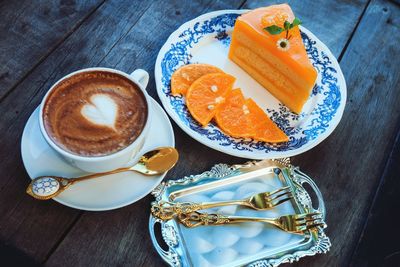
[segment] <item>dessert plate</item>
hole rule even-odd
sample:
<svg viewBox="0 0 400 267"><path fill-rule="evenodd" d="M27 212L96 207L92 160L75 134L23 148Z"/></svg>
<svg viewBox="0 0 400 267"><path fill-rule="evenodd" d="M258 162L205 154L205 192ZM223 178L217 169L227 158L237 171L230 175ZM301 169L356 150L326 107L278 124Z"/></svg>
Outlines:
<svg viewBox="0 0 400 267"><path fill-rule="evenodd" d="M56 201L67 206L78 209L95 211L115 209L131 204L144 197L156 187L162 180L165 177L166 173L156 176L145 176L135 172L124 172L82 182L73 185L54 199ZM86 173L70 165L49 146L41 134L39 126L39 108L37 108L30 117L26 125L22 136L21 147L22 159L28 174L31 179L44 175L51 175L67 177L75 177L85 175ZM142 149L139 153L142 154L157 147L164 146L174 146L175 143L173 130L170 122L166 114L156 101L152 98L153 119L152 119L149 132Z"/></svg>
<svg viewBox="0 0 400 267"><path fill-rule="evenodd" d="M301 114L295 114L282 104L243 70L228 58L228 53L231 35L237 17L247 10L222 10L205 14L180 26L176 31L172 33L159 52L155 67L155 77L158 94L165 109L175 122L188 134L193 138L207 146L225 153L236 156L254 159L279 158L294 156L304 152L314 147L330 135L338 124L342 116L346 101L346 84L340 67L336 59L327 47L306 28L300 27L302 38L309 57L318 74L317 82ZM185 99L180 96L173 96L170 92L170 79L173 72L181 66L190 63L206 63L214 65L237 78L235 88L241 88L246 97L251 97L289 137L289 142L281 144L270 144L249 139L237 139L223 133L214 123L210 123L207 127L203 127L192 118L185 104Z"/></svg>

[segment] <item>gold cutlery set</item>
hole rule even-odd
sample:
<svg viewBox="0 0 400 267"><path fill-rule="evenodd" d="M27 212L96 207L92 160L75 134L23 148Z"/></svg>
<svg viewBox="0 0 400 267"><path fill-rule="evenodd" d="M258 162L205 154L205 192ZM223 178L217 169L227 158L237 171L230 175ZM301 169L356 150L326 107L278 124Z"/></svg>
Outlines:
<svg viewBox="0 0 400 267"><path fill-rule="evenodd" d="M227 216L222 214L202 213L197 211L218 207L232 205L238 205L256 210L266 210L271 209L294 198L289 186L270 192L265 192L256 194L246 199L216 202L205 202L201 203L187 202L168 202L164 201L152 203L151 211L153 216L164 221L172 219L176 217L179 223L189 228L205 225L221 225L248 222L262 222L271 224L287 232L301 234L305 231L313 229L320 226L325 227L325 224L322 219L322 214L317 212L281 216L277 218L247 217L237 216Z"/></svg>
<svg viewBox="0 0 400 267"><path fill-rule="evenodd" d="M286 186L270 192L264 192L255 194L245 199L215 202L202 202L204 203L163 201L152 203L151 211L152 215L161 220L166 221L176 218L183 225L190 228L206 225L220 225L247 222L262 222L271 224L287 232L299 234L303 234L304 232L321 226L326 227L321 213L315 212L281 216L276 218L246 217L238 216L229 216L222 214L217 214L197 211L205 210L217 207L233 205L238 205L256 210L267 210L293 199L293 194L289 186ZM28 194L38 199L44 200L53 198L59 194L71 185L77 182L126 171L135 171L149 176L165 172L174 166L178 159L178 153L174 148L166 147L162 147L145 153L135 165L131 167L123 168L105 173L97 173L75 178L67 178L52 176L43 176L33 179L27 190Z"/></svg>
<svg viewBox="0 0 400 267"><path fill-rule="evenodd" d="M197 211L205 210L217 207L233 205L238 205L256 210L269 210L294 198L289 185L270 192L257 193L246 199L215 202L202 202L204 203L160 201L152 203L151 212L153 216L164 221L170 220L176 217L179 222L186 227L191 228L203 225L220 225L247 222L262 222L271 224L287 232L301 234L308 230L321 226L325 227L321 213L315 212L281 216L277 218L246 217L236 216L228 216L223 214L203 213ZM125 171L134 171L142 173L149 176L165 172L174 166L178 159L178 153L174 148L166 147L162 147L146 153L141 157L138 163L131 167L123 168L105 173L97 173L75 178L67 178L52 176L43 176L33 179L27 189L27 193L35 198L43 200L50 199L58 195L68 187L76 182L95 178Z"/></svg>

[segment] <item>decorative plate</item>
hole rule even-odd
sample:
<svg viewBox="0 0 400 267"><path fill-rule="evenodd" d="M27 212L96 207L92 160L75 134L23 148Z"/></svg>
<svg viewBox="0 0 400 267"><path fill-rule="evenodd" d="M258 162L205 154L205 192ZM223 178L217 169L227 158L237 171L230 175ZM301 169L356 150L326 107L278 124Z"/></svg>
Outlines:
<svg viewBox="0 0 400 267"><path fill-rule="evenodd" d="M340 67L336 59L327 47L306 28L300 27L303 41L311 62L318 72L317 82L308 101L299 115L293 113L270 94L259 84L244 71L227 57L231 35L236 18L248 10L222 10L205 14L180 26L176 31L172 33L159 52L155 67L155 76L158 94L165 109L175 122L188 134L193 138L207 146L225 153L236 156L254 159L277 158L289 157L305 152L318 144L330 135L338 124L342 116L346 101L346 84ZM201 127L191 116L185 104L185 99L180 96L173 96L170 92L170 79L173 72L181 66L190 63L206 63L214 65L237 78L235 86L241 88L245 96L253 98L279 127L289 136L289 142L281 144L272 144L246 139L233 138L223 133L215 124L211 123L206 127Z"/></svg>
<svg viewBox="0 0 400 267"><path fill-rule="evenodd" d="M162 258L171 266L225 266L275 267L283 263L296 261L305 256L311 256L329 251L331 244L330 239L326 235L322 226L305 232L301 235L288 233L267 224L259 223L244 223L214 226L201 226L193 228L187 228L175 220L163 221L150 215L149 228L154 247ZM156 202L168 201L185 202L198 202L221 201L246 198L255 193L275 190L283 186L288 186L293 193L293 199L271 209L262 211L236 206L227 206L205 210L204 213L212 213L253 217L273 218L288 214L298 214L319 211L325 220L326 211L321 193L312 179L286 161L264 160L263 161L231 166L224 164L215 165L212 169L201 174L188 176L178 180L171 180L163 182L152 192ZM310 196L303 186L305 182L313 189L318 200L318 207L314 208ZM161 247L156 236L155 227L156 223L161 223L161 237L167 245L167 250Z"/></svg>

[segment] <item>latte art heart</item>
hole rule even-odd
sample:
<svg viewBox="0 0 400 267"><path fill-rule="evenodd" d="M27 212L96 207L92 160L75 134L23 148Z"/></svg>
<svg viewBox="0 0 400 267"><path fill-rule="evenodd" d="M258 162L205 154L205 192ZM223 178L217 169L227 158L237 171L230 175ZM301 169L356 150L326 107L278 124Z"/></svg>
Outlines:
<svg viewBox="0 0 400 267"><path fill-rule="evenodd" d="M92 123L99 125L107 126L111 128L115 129L115 125L117 118L118 106L112 98L107 95L103 94L96 94L91 96L90 100L91 104L87 104L82 107L81 113L86 119Z"/></svg>
<svg viewBox="0 0 400 267"><path fill-rule="evenodd" d="M43 120L46 131L51 139L62 149L68 152L85 157L109 155L125 148L134 142L140 135L146 124L148 109L145 96L139 87L129 79L121 75L104 71L88 71L76 74L61 81L52 91L46 101L43 111Z"/></svg>

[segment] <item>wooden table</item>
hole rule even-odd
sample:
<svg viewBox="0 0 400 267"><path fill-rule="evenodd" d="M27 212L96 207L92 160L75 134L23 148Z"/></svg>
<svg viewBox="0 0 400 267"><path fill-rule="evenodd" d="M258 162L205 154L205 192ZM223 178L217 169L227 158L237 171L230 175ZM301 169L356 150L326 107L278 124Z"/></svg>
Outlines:
<svg viewBox="0 0 400 267"><path fill-rule="evenodd" d="M61 77L77 69L95 66L104 66L130 72L139 67L153 73L155 61L158 51L169 35L182 23L209 11L225 9L253 8L281 1L236 0L232 1L215 0L193 1L104 1L100 0L76 1L22 1L1 1L0 6L0 148L0 234L2 259L12 259L17 263L60 266L159 266L164 264L152 246L147 228L151 195L130 206L106 212L86 212L69 208L52 201L43 202L34 200L24 192L29 180L23 166L20 154L20 140L25 123L51 85ZM324 196L327 208L327 232L333 244L329 254L305 258L292 266L376 266L386 263L393 263L399 260L399 231L391 227L389 211L399 212L400 202L396 196L400 188L398 176L400 169L400 2L387 0L327 1L289 1L294 11L304 24L330 48L339 61L347 81L348 97L342 121L332 135L312 150L291 159L316 181ZM241 163L247 160L219 153L193 140L173 123L177 147L182 159L167 177L176 178L205 171L217 163ZM159 101L155 89L154 77L150 77L149 94Z"/></svg>

